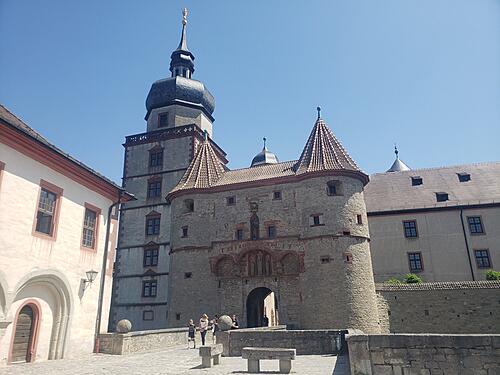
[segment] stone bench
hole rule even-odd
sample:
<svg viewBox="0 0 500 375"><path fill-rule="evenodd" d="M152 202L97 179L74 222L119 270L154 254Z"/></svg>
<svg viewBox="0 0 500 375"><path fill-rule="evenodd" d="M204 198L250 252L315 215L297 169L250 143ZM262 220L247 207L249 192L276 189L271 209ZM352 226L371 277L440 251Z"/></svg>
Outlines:
<svg viewBox="0 0 500 375"><path fill-rule="evenodd" d="M290 373L291 369L291 360L294 360L296 355L296 349L276 348L269 348L247 347L242 348L242 358L248 360L248 373L260 373L260 360L279 360L280 373Z"/></svg>
<svg viewBox="0 0 500 375"><path fill-rule="evenodd" d="M217 365L220 364L220 357L223 351L223 344L214 344L212 345L208 345L199 347L199 354L202 358L202 367L207 368L212 367L212 358L213 360L213 365Z"/></svg>

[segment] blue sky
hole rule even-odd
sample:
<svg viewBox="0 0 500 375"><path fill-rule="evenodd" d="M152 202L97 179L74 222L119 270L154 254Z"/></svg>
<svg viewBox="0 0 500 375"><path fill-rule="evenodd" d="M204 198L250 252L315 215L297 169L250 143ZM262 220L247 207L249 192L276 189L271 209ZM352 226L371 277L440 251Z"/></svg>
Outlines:
<svg viewBox="0 0 500 375"><path fill-rule="evenodd" d="M145 131L145 98L154 80L169 76L169 55L178 44L181 27L181 9L188 6L188 46L197 58L194 78L204 82L216 98L214 139L228 154L231 168L246 167L262 146L262 136L268 137L268 146L283 161L298 158L314 122L318 104L323 108L323 117L357 163L368 173L384 171L393 161L393 143L398 142L401 159L414 168L500 160L500 2L495 0L273 1L109 1L91 0L72 2L60 0L41 1L0 0L0 102L58 146L116 181L121 179L124 136Z"/></svg>

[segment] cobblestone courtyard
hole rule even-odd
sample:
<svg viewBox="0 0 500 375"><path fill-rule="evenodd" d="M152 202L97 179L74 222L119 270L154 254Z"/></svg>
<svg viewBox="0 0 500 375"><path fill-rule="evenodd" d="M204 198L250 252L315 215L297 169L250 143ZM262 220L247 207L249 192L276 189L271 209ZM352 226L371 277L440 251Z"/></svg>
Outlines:
<svg viewBox="0 0 500 375"><path fill-rule="evenodd" d="M184 347L176 347L159 351L122 356L104 355L92 355L79 359L67 359L52 361L42 361L29 364L22 364L0 367L0 374L11 375L54 375L59 374L84 375L115 374L211 374L215 375L228 374L247 374L247 362L240 357L221 357L221 365L206 369L200 368L201 359L198 355L198 350L188 350ZM307 355L298 357L292 362L292 373L310 375L328 374L341 375L349 375L348 364L344 357L336 357L328 355ZM278 373L278 361L261 361L261 372L269 374Z"/></svg>

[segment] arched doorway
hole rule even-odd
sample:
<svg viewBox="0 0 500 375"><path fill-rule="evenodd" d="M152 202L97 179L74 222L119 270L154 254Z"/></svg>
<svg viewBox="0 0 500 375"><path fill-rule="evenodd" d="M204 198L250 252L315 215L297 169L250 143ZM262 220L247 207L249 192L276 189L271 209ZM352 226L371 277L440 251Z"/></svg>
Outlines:
<svg viewBox="0 0 500 375"><path fill-rule="evenodd" d="M249 328L273 325L277 324L278 308L277 300L275 294L269 289L265 287L260 287L252 290L249 294L246 301L247 317L247 327Z"/></svg>
<svg viewBox="0 0 500 375"><path fill-rule="evenodd" d="M39 315L40 313L38 307L32 303L28 303L22 307L17 316L15 323L15 330L13 336L10 363L32 362L35 359L36 345L38 329Z"/></svg>

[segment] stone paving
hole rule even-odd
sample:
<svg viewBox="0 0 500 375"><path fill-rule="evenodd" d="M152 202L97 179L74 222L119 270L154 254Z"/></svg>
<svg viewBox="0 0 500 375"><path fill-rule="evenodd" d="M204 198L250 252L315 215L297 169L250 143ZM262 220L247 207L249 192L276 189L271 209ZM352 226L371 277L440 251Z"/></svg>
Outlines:
<svg viewBox="0 0 500 375"><path fill-rule="evenodd" d="M0 368L0 375L54 375L63 374L80 375L121 374L126 375L133 374L170 374L174 375L189 374L211 374L215 375L230 374L247 374L247 362L240 357L222 357L220 365L206 369L200 368L201 358L198 354L198 350L176 347L154 352L140 353L123 356L106 355L102 354L96 355L89 355L84 358L37 362L30 364L18 364ZM292 361L292 374L319 375L319 374L350 375L348 362L345 357L337 357L330 355L305 355L296 357L296 360ZM265 374L278 374L279 362L275 361L261 361L261 371Z"/></svg>

